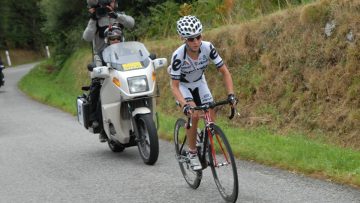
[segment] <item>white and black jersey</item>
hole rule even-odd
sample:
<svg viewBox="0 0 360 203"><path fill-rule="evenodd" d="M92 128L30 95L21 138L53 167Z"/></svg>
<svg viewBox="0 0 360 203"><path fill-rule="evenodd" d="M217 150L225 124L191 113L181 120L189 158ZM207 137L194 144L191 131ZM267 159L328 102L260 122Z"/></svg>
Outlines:
<svg viewBox="0 0 360 203"><path fill-rule="evenodd" d="M177 49L173 54L171 60L171 66L170 75L173 80L179 80L184 83L190 83L198 81L202 78L203 74L209 63L210 60L215 64L217 68L221 67L224 64L222 59L217 52L214 46L210 42L206 41L202 41L199 52L199 56L197 60L190 59L192 58L186 54L186 44L184 44Z"/></svg>
<svg viewBox="0 0 360 203"><path fill-rule="evenodd" d="M215 65L218 68L222 67L224 63L222 59L217 52L214 46L210 42L206 41L202 41L199 52L199 56L197 60L192 59L186 52L186 44L184 44L175 51L172 56L170 70L169 72L171 76L172 80L180 80L180 91L185 99L185 100L189 101L193 100L197 106L207 103L212 102L213 98L207 84L204 73L205 70L208 66L211 60Z"/></svg>

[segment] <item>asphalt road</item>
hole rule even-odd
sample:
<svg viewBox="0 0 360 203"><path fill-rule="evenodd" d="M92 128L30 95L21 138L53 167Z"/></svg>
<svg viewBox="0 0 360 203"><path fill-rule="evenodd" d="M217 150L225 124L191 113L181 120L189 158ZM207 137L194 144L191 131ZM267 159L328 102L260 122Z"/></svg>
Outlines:
<svg viewBox="0 0 360 203"><path fill-rule="evenodd" d="M160 140L160 154L157 163L153 166L144 165L140 157L136 147L128 148L123 153L112 153L106 144L99 143L97 135L91 134L78 124L76 118L59 110L39 103L30 99L18 90L16 86L19 79L30 70L34 63L13 68L5 68L6 85L0 88L0 202L167 202L223 202L212 179L210 168L205 170L204 178L199 188L195 190L189 188L183 179L174 157L174 151L172 143ZM239 195L238 202L330 202L338 203L360 202L360 190L324 181L312 179L287 172L244 161L238 161L239 187Z"/></svg>

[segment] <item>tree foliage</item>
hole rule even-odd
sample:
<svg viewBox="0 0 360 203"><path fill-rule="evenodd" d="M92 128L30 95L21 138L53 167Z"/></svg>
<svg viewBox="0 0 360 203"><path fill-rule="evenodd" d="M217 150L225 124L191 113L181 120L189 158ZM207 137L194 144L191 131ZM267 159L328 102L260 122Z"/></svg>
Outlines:
<svg viewBox="0 0 360 203"><path fill-rule="evenodd" d="M70 54L76 49L83 43L81 36L82 31L85 27L88 19L87 16L86 1L60 0L62 1L45 0L41 0L40 7L43 14L46 18L46 20L42 28L42 31L47 34L47 38L50 42L54 48L55 52L55 61L61 65L69 54Z"/></svg>
<svg viewBox="0 0 360 203"><path fill-rule="evenodd" d="M1 48L18 48L39 49L42 45L43 34L39 31L41 27L43 20L42 16L38 7L40 0L30 0L19 2L12 0L2 0L2 4L0 7L1 18L0 23L0 42Z"/></svg>
<svg viewBox="0 0 360 203"><path fill-rule="evenodd" d="M86 43L82 39L82 33L85 28L89 18L87 6L85 0L30 0L19 2L12 0L2 0L2 4L0 7L0 12L2 16L0 19L0 49L9 47L37 49L46 43L52 47L56 52L52 54L55 58L60 64L71 53L76 49ZM251 18L290 6L308 2L313 0L270 0L266 1L258 0L122 0L118 0L119 4L119 10L124 11L135 18L135 29L127 32L127 39L159 38L176 35L176 22L181 16L188 15L196 15L203 23L205 30L225 24L232 23Z"/></svg>

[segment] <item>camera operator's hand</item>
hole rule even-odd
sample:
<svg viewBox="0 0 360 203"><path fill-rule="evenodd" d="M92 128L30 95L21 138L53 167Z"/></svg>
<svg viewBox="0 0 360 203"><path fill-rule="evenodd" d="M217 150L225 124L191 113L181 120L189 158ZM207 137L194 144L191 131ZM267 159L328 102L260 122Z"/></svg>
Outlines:
<svg viewBox="0 0 360 203"><path fill-rule="evenodd" d="M96 12L95 8L91 8L87 11L89 11L90 15L89 15L91 19L96 20L97 20Z"/></svg>
<svg viewBox="0 0 360 203"><path fill-rule="evenodd" d="M108 13L108 16L111 18L117 19L118 18L118 14L116 12L112 11Z"/></svg>

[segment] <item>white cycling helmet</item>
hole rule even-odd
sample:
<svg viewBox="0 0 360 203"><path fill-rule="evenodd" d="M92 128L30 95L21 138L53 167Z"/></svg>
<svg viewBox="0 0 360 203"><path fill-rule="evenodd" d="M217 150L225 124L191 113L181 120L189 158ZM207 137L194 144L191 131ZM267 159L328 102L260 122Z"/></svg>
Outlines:
<svg viewBox="0 0 360 203"><path fill-rule="evenodd" d="M195 37L201 34L202 32L202 25L199 19L194 16L192 16L188 15L190 16L185 16L180 18L177 22L177 31L180 36L184 38Z"/></svg>

